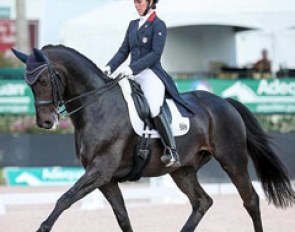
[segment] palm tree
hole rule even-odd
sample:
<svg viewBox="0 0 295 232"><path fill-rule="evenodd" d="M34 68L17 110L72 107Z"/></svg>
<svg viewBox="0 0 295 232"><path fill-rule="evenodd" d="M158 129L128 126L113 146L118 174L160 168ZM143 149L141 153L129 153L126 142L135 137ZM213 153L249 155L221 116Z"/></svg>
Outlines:
<svg viewBox="0 0 295 232"><path fill-rule="evenodd" d="M17 49L18 49L24 52L28 53L30 49L29 42L28 23L27 24L26 13L26 1L24 0L16 0L16 45Z"/></svg>

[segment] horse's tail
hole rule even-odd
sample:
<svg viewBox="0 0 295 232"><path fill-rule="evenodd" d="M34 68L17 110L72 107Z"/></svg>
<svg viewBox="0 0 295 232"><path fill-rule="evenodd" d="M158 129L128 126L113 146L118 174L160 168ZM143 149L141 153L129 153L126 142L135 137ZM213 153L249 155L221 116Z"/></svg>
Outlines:
<svg viewBox="0 0 295 232"><path fill-rule="evenodd" d="M241 103L231 98L225 98L240 114L243 120L246 127L247 139L247 144L248 152L251 157L255 167L258 178L261 181L263 189L268 200L268 201L273 203L277 207L285 208L291 206L295 203L295 193L292 186L290 176L286 168L270 145L270 138L264 131L259 124L257 120L253 114Z"/></svg>

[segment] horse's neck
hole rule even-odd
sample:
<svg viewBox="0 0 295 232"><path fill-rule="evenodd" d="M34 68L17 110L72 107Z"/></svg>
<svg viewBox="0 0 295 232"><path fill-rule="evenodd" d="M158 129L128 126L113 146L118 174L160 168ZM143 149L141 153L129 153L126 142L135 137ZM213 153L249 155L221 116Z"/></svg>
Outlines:
<svg viewBox="0 0 295 232"><path fill-rule="evenodd" d="M89 123L97 122L102 127L106 126L109 121L108 115L112 113L114 119L119 120L120 114L122 117L122 112L126 112L126 117L127 119L128 112L118 85L114 86L116 87L100 92L100 94L93 93L88 96L82 97L70 104L66 109L69 112L74 110L84 105L86 106L81 111L74 113L71 117L76 129L86 128ZM57 52L51 56L56 59L56 63L61 63L65 70L65 89L63 97L66 100L72 99L90 92L96 90L100 91L100 89L107 85L107 81L105 80L101 71L96 69L95 65L88 63L84 60L72 59L72 56L63 53L59 54ZM62 61L59 57L63 57Z"/></svg>
<svg viewBox="0 0 295 232"><path fill-rule="evenodd" d="M85 66L77 64L73 64L69 67L66 67L67 72L66 73L64 83L65 83L64 100L67 100L78 97L82 95L82 96L92 91L99 90L97 89L103 88L106 84L102 77L100 77L98 73L89 69L85 68ZM81 97L81 98L77 100L77 102L81 102L89 98L87 97ZM91 95L94 96L94 94Z"/></svg>
<svg viewBox="0 0 295 232"><path fill-rule="evenodd" d="M81 111L74 114L71 118L76 130L81 131L86 129L87 131L96 128L102 131L115 131L118 123L122 123L126 125L128 118L128 111L127 106L124 102L124 100L119 86L118 85L113 88L106 91L98 95L94 98L92 103L87 106ZM80 103L83 104L88 100L82 99L86 101Z"/></svg>
<svg viewBox="0 0 295 232"><path fill-rule="evenodd" d="M105 82L101 76L98 76L103 73L98 69L96 70L95 64L91 64L91 60L87 61L87 59L82 57L83 56L79 57L78 52L76 55L72 50L62 49L58 48L51 48L45 49L49 56L51 61L53 62L55 67L60 67L57 69L64 74L66 89L66 96L63 96L67 99L75 97L85 93L92 90L99 88L105 84Z"/></svg>
<svg viewBox="0 0 295 232"><path fill-rule="evenodd" d="M105 85L104 81L95 72L88 69L80 65L81 66L77 66L73 69L67 69L69 70L69 74L67 77L68 91L72 96L70 97L73 97L73 95L78 95L82 94L87 91L99 88L104 85Z"/></svg>

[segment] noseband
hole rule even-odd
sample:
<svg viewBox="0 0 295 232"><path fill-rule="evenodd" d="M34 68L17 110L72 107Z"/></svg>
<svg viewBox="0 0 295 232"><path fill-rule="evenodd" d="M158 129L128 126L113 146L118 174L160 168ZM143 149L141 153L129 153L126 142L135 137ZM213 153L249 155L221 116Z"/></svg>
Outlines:
<svg viewBox="0 0 295 232"><path fill-rule="evenodd" d="M47 58L46 64L42 65L31 72L32 73L38 71L38 79L47 68L50 79L50 81L52 88L52 100L35 100L35 108L42 107L53 107L55 112L60 115L65 116L69 116L76 113L95 101L97 97L117 85L118 82L124 78L124 76L120 76L115 79L111 80L103 86L99 88L82 94L74 97L67 100L63 100L63 94L60 87L60 82L65 89L65 84L59 73L51 64ZM60 111L59 108L63 106L65 107L70 104L83 98L89 97L91 96L92 98L82 105L77 107L69 112L66 113L66 109Z"/></svg>

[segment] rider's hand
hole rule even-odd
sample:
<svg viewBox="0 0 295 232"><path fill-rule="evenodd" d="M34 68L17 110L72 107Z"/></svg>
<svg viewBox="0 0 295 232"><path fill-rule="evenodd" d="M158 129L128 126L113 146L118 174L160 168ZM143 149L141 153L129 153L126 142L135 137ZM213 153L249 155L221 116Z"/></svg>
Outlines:
<svg viewBox="0 0 295 232"><path fill-rule="evenodd" d="M127 67L120 73L122 76L127 76L125 77L129 78L133 76L133 72L131 68L129 67Z"/></svg>
<svg viewBox="0 0 295 232"><path fill-rule="evenodd" d="M103 67L102 70L103 73L110 77L111 73L111 67L107 65L108 66Z"/></svg>

